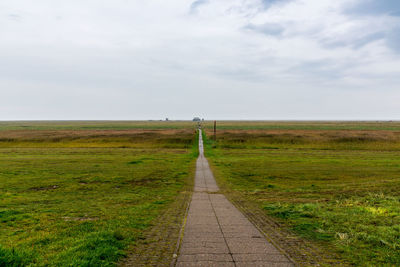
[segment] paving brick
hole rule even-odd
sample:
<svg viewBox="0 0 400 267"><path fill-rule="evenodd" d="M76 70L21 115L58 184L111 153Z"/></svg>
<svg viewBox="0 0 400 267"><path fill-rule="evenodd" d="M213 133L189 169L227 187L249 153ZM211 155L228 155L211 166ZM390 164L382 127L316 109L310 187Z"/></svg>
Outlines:
<svg viewBox="0 0 400 267"><path fill-rule="evenodd" d="M237 267L292 267L295 265L291 263L279 262L238 262L234 264Z"/></svg>
<svg viewBox="0 0 400 267"><path fill-rule="evenodd" d="M185 254L183 255L181 255L178 262L196 262L200 261L213 262L232 262L233 260L230 254L193 254L189 255Z"/></svg>
<svg viewBox="0 0 400 267"><path fill-rule="evenodd" d="M186 235L183 237L182 242L206 242L204 241L213 242L225 242L225 240L223 236L222 237L222 233L221 235L217 237L214 235L210 235L206 236L198 235L193 237Z"/></svg>
<svg viewBox="0 0 400 267"><path fill-rule="evenodd" d="M289 261L286 256L285 256L281 254L257 254L242 253L238 254L232 254L232 256L235 262L254 262L252 261L261 262L278 262L289 263Z"/></svg>
<svg viewBox="0 0 400 267"><path fill-rule="evenodd" d="M177 263L176 267L233 267L236 265L232 262L222 262L204 261L198 261L196 262L181 262Z"/></svg>
<svg viewBox="0 0 400 267"><path fill-rule="evenodd" d="M225 248L226 246L226 244L224 240L222 238L222 241L218 242L203 241L201 242L186 242L182 244L182 249L185 248L214 248L218 249Z"/></svg>
<svg viewBox="0 0 400 267"><path fill-rule="evenodd" d="M280 252L272 245L266 242L252 242L246 241L240 238L226 238L227 243L229 248L232 253L241 253L262 254L279 254Z"/></svg>
<svg viewBox="0 0 400 267"><path fill-rule="evenodd" d="M228 254L229 252L229 250L227 246L225 245L222 246L213 248L207 247L190 247L182 246L181 250L180 251L181 254Z"/></svg>

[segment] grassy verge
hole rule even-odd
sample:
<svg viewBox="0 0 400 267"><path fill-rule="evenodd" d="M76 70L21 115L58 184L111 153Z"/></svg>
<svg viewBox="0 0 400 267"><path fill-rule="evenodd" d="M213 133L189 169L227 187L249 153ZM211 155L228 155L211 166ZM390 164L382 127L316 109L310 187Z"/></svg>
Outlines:
<svg viewBox="0 0 400 267"><path fill-rule="evenodd" d="M321 248L322 253L327 248L339 254L345 263L360 265L400 265L400 257L398 251L400 247L400 165L399 132L371 130L357 131L288 130L272 131L226 130L219 131L217 143L208 138L206 153L214 168L217 180L227 189L240 193L241 197L254 204L266 215L271 217L283 227L288 229L299 237Z"/></svg>
<svg viewBox="0 0 400 267"><path fill-rule="evenodd" d="M143 134L143 130L133 131L124 134L112 133L85 132L81 135L68 132L52 132L29 130L16 132L4 130L2 134L9 136L0 141L0 266L113 266L133 248L142 244L140 240L146 238L146 233L158 224L157 220L167 209L175 204L177 197L187 186L197 154L193 130L153 130L151 134Z"/></svg>

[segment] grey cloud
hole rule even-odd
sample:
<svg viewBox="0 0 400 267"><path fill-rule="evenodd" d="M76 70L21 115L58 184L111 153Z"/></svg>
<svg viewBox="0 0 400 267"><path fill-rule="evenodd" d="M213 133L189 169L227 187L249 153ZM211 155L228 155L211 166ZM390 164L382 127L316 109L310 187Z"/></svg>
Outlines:
<svg viewBox="0 0 400 267"><path fill-rule="evenodd" d="M400 53L400 27L398 27L389 32L387 37L386 41L389 47L398 53Z"/></svg>
<svg viewBox="0 0 400 267"><path fill-rule="evenodd" d="M322 80L328 81L333 80L340 79L343 75L344 69L352 67L348 64L339 64L328 59L323 59L321 60L315 60L303 62L295 65L287 70L288 73L292 73L294 75L312 77Z"/></svg>
<svg viewBox="0 0 400 267"><path fill-rule="evenodd" d="M17 14L9 14L8 17L10 20L19 21L21 20L21 16Z"/></svg>
<svg viewBox="0 0 400 267"><path fill-rule="evenodd" d="M387 14L389 15L396 16L400 16L400 1L398 0L360 0L360 1L355 4L356 5L351 6L346 9L347 13L361 15Z"/></svg>
<svg viewBox="0 0 400 267"><path fill-rule="evenodd" d="M294 0L262 0L263 7L267 9L274 5L283 4L285 4Z"/></svg>
<svg viewBox="0 0 400 267"><path fill-rule="evenodd" d="M339 39L340 40L330 39L325 39L321 41L322 45L328 48L345 47L351 47L351 48L356 50L361 48L370 43L375 41L385 39L386 35L384 32L378 32L370 34L360 37L351 39L351 37Z"/></svg>
<svg viewBox="0 0 400 267"><path fill-rule="evenodd" d="M281 25L273 23L264 23L266 24L257 25L253 24L249 24L244 27L245 30L249 30L252 31L266 35L279 36L284 32L284 28Z"/></svg>
<svg viewBox="0 0 400 267"><path fill-rule="evenodd" d="M355 40L353 44L352 45L353 48L357 49L361 48L370 43L375 41L384 39L385 37L385 33L383 32L375 32L377 33L370 34L361 38Z"/></svg>
<svg viewBox="0 0 400 267"><path fill-rule="evenodd" d="M195 12L196 14L200 6L207 4L210 1L208 0L197 0L193 2L190 7L190 13L194 14Z"/></svg>

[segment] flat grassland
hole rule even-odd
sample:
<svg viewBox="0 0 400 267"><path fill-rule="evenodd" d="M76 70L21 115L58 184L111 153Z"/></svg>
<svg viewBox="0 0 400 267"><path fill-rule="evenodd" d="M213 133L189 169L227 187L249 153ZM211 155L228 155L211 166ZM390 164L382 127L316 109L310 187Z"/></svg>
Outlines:
<svg viewBox="0 0 400 267"><path fill-rule="evenodd" d="M177 238L185 202L190 194L197 151L195 131L196 123L189 122L127 121L40 121L36 122L0 122L0 266L89 266L113 266L126 256L129 264L168 264ZM276 224L302 240L321 248L320 253L336 253L343 264L372 265L400 265L400 122L322 122L224 121L218 123L217 141L212 140L212 122L202 122L206 136L206 152L219 184L227 195L253 205L262 214L261 219L272 219ZM158 262L145 262L139 254L144 254Z"/></svg>
<svg viewBox="0 0 400 267"><path fill-rule="evenodd" d="M154 121L148 120L150 121L6 121L0 122L0 131L11 130L74 130L72 131L81 130L121 130L140 129L138 130L147 129L186 129L191 128L198 124L187 121Z"/></svg>
<svg viewBox="0 0 400 267"><path fill-rule="evenodd" d="M327 252L337 253L343 264L370 265L400 265L400 123L396 122L224 122L218 123L217 141L213 140L212 124L208 122L203 126L207 129L206 152L219 183L226 191L228 195L232 192L239 192L241 198L254 204L266 215L296 235Z"/></svg>
<svg viewBox="0 0 400 267"><path fill-rule="evenodd" d="M140 242L151 229L169 221L158 221L165 211L173 207L181 210L181 203L177 203L179 195L185 193L192 181L197 150L194 123L140 122L1 122L0 127L0 266L112 266L131 251L152 241ZM179 230L181 219L176 218L174 229ZM174 246L176 239L171 235L172 240L167 240ZM172 256L172 252L168 250L168 255Z"/></svg>

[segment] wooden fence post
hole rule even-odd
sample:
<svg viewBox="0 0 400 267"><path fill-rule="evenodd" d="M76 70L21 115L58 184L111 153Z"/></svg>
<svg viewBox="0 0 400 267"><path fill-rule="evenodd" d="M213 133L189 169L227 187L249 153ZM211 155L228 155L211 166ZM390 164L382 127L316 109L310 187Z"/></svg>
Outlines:
<svg viewBox="0 0 400 267"><path fill-rule="evenodd" d="M214 120L214 141L216 141L216 120Z"/></svg>

